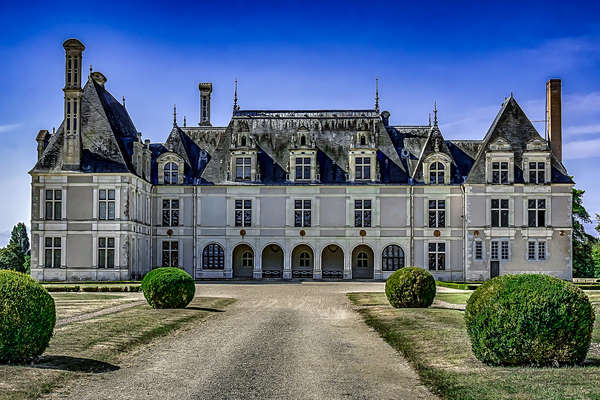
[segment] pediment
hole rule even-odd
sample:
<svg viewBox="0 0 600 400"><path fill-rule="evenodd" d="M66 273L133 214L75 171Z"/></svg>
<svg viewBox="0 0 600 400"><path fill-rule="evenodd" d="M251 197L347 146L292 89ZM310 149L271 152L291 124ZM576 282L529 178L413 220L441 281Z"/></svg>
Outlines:
<svg viewBox="0 0 600 400"><path fill-rule="evenodd" d="M512 147L510 143L504 138L497 138L496 140L491 143L490 142L489 149L492 151L511 151Z"/></svg>

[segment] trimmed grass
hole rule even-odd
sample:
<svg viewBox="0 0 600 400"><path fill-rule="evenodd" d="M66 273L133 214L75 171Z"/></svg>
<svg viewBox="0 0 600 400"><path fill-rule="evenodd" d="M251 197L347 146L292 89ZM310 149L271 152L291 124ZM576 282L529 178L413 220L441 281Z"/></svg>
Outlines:
<svg viewBox="0 0 600 400"><path fill-rule="evenodd" d="M118 369L118 364L130 351L159 337L166 335L195 321L204 320L234 302L234 299L196 297L186 309L155 310L145 304L84 321L72 323L56 329L48 349L35 365L0 365L0 400L14 400L33 399L50 392L55 388L64 384L85 374L105 372ZM78 296L108 296L93 294L72 294Z"/></svg>
<svg viewBox="0 0 600 400"><path fill-rule="evenodd" d="M88 293L50 293L55 300L57 321L68 318L102 310L108 308L122 304L132 302L138 300L143 300L143 297L135 296L104 294Z"/></svg>
<svg viewBox="0 0 600 400"><path fill-rule="evenodd" d="M472 293L473 292L469 292L465 293L437 293L435 299L436 300L440 300L448 303L457 304L466 304L467 300L468 300Z"/></svg>
<svg viewBox="0 0 600 400"><path fill-rule="evenodd" d="M383 293L349 293L349 298L355 305L359 306L358 311L369 325L373 327L393 347L404 355L418 372L423 382L435 393L444 399L482 400L487 399L542 399L546 400L581 399L600 399L600 320L596 320L592 344L585 366L566 368L520 368L490 367L478 361L472 353L464 322L464 313L454 310L430 308L426 309L394 309L388 303Z"/></svg>

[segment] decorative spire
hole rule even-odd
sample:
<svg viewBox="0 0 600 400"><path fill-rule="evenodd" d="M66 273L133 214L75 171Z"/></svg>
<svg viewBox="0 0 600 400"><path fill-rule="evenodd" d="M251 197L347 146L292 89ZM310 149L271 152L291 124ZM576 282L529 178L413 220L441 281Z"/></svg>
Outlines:
<svg viewBox="0 0 600 400"><path fill-rule="evenodd" d="M437 106L437 101L435 101L434 104L434 126L438 127L437 126L438 124L437 111L438 113Z"/></svg>
<svg viewBox="0 0 600 400"><path fill-rule="evenodd" d="M432 124L431 116L431 113L429 113L428 116L428 124L430 128Z"/></svg>
<svg viewBox="0 0 600 400"><path fill-rule="evenodd" d="M378 77L376 77L376 87L375 104L375 110L378 114L380 110L379 104L379 100L378 83Z"/></svg>
<svg viewBox="0 0 600 400"><path fill-rule="evenodd" d="M125 96L123 96L122 99L122 104L125 109Z"/></svg>
<svg viewBox="0 0 600 400"><path fill-rule="evenodd" d="M89 69L90 77L93 71L92 64L90 64Z"/></svg>
<svg viewBox="0 0 600 400"><path fill-rule="evenodd" d="M52 130L52 134L55 134L55 127L53 127Z"/></svg>
<svg viewBox="0 0 600 400"><path fill-rule="evenodd" d="M186 117L184 114L183 125L185 128L186 126Z"/></svg>
<svg viewBox="0 0 600 400"><path fill-rule="evenodd" d="M174 104L173 113L173 125L174 127L177 126L176 111L176 104Z"/></svg>
<svg viewBox="0 0 600 400"><path fill-rule="evenodd" d="M238 99L237 92L238 83L236 77L235 82L234 99L233 110L234 112L239 111Z"/></svg>

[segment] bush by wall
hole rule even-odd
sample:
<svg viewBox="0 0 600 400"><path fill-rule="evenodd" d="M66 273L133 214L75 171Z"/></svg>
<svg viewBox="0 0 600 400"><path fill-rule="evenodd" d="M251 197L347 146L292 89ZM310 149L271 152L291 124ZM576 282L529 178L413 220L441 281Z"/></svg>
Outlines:
<svg viewBox="0 0 600 400"><path fill-rule="evenodd" d="M40 284L26 274L1 269L0 274L0 362L23 362L34 358L42 354L47 347L53 332L56 319L54 300Z"/></svg>
<svg viewBox="0 0 600 400"><path fill-rule="evenodd" d="M465 313L465 320L475 356L480 360L491 365L571 365L583 362L589 349L595 315L588 298L578 287L565 281L545 275L522 274L500 276L486 282L475 291L468 300Z"/></svg>
<svg viewBox="0 0 600 400"><path fill-rule="evenodd" d="M436 287L435 280L429 272L417 267L406 267L398 270L391 275L386 281L385 290L388 300L393 307L398 308L404 308L429 307L433 302L436 292Z"/></svg>
<svg viewBox="0 0 600 400"><path fill-rule="evenodd" d="M146 274L142 281L141 288L148 303L154 308L184 308L190 303L194 296L195 292L195 282L188 273L181 269L167 267L169 268L157 268Z"/></svg>

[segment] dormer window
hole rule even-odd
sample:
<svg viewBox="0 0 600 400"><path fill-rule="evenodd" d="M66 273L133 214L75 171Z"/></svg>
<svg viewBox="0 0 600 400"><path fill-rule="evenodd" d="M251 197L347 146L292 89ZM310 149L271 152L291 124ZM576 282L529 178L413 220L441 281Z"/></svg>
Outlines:
<svg viewBox="0 0 600 400"><path fill-rule="evenodd" d="M508 178L509 174L509 167L508 162L502 161L504 162L492 162L492 183L497 184L508 184L509 182Z"/></svg>
<svg viewBox="0 0 600 400"><path fill-rule="evenodd" d="M301 126L293 136L290 142L290 148L288 169L289 173L288 178L291 182L314 182L318 180L316 155L317 155L315 140L306 127Z"/></svg>
<svg viewBox="0 0 600 400"><path fill-rule="evenodd" d="M167 184L177 184L178 182L178 165L173 162L169 162L165 165L164 170L164 183Z"/></svg>
<svg viewBox="0 0 600 400"><path fill-rule="evenodd" d="M444 165L440 162L435 162L430 165L430 184L442 184L444 183L445 173L445 169Z"/></svg>
<svg viewBox="0 0 600 400"><path fill-rule="evenodd" d="M356 157L355 166L355 180L371 180L371 157Z"/></svg>
<svg viewBox="0 0 600 400"><path fill-rule="evenodd" d="M306 146L306 136L302 135L300 139L300 145L302 146Z"/></svg>
<svg viewBox="0 0 600 400"><path fill-rule="evenodd" d="M235 158L235 180L242 181L251 181L251 170L252 158L248 156L239 156Z"/></svg>
<svg viewBox="0 0 600 400"><path fill-rule="evenodd" d="M538 184L545 184L545 162L529 162L529 183Z"/></svg>
<svg viewBox="0 0 600 400"><path fill-rule="evenodd" d="M247 140L246 136L242 136L241 139L241 145L242 147L246 147L247 145Z"/></svg>
<svg viewBox="0 0 600 400"><path fill-rule="evenodd" d="M157 159L157 163L159 180L159 184L171 184L169 185L183 184L184 161L178 154L171 152L167 152L160 155Z"/></svg>
<svg viewBox="0 0 600 400"><path fill-rule="evenodd" d="M295 177L296 181L301 180L311 180L311 157L296 157L296 164L295 173L296 173Z"/></svg>

